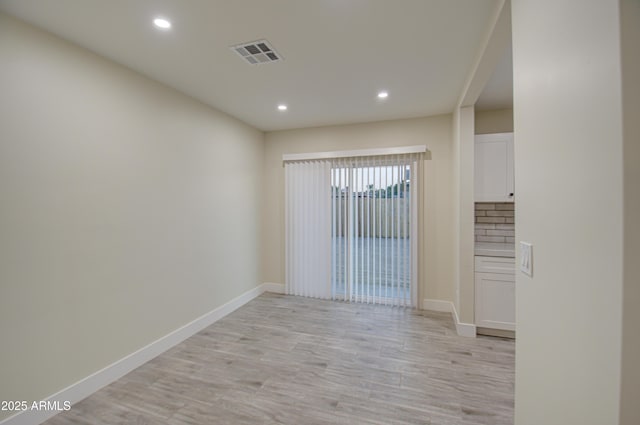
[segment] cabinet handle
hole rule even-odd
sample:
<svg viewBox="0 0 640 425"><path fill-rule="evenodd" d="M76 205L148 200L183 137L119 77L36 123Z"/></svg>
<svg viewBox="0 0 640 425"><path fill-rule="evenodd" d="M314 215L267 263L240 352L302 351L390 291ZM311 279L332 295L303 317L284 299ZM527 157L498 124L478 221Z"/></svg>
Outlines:
<svg viewBox="0 0 640 425"><path fill-rule="evenodd" d="M509 197L513 197L514 195L514 193L510 193L509 196Z"/></svg>

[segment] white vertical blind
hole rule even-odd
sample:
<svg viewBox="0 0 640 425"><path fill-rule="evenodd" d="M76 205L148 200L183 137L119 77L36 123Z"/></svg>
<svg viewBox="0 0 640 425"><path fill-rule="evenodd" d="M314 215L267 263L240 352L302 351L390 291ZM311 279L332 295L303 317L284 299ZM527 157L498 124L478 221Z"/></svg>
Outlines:
<svg viewBox="0 0 640 425"><path fill-rule="evenodd" d="M286 290L289 294L356 302L377 303L399 306L416 306L418 295L417 281L418 191L421 156L417 153L373 157L340 158L285 163L286 191Z"/></svg>
<svg viewBox="0 0 640 425"><path fill-rule="evenodd" d="M332 267L331 260L332 249L331 230L332 226L331 163L327 161L311 161L285 164L285 193L286 283L285 287L287 294L321 298L331 298Z"/></svg>
<svg viewBox="0 0 640 425"><path fill-rule="evenodd" d="M418 306L419 293L417 283L419 278L418 267L418 240L419 236L418 217L418 202L420 201L419 194L419 187L422 175L420 156L416 159L413 155L410 161L412 168L411 173L412 183L410 186L409 191L412 201L409 207L410 211L410 231L411 235L410 242L411 246L410 251L410 260L411 264L410 271L410 282L415 283L411 285L411 292L412 306Z"/></svg>
<svg viewBox="0 0 640 425"><path fill-rule="evenodd" d="M356 302L379 303L401 306L415 306L417 298L417 202L418 168L420 163L418 154L399 155L379 157L339 158L332 161L332 241L332 298Z"/></svg>

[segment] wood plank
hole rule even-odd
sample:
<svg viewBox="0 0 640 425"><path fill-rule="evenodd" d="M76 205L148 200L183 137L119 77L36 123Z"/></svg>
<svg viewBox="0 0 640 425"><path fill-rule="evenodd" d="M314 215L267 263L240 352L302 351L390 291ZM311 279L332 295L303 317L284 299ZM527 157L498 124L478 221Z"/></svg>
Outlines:
<svg viewBox="0 0 640 425"><path fill-rule="evenodd" d="M329 301L272 294L264 294L201 332L46 422L47 425L82 424L168 423L172 425L217 423L238 424L376 424L500 425L513 423L515 346L512 340L488 337L466 338L457 336L449 314L382 306Z"/></svg>

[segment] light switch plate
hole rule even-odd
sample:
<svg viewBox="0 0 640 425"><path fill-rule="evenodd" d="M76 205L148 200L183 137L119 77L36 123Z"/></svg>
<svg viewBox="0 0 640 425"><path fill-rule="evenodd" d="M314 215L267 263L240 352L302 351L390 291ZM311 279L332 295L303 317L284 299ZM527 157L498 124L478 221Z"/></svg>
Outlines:
<svg viewBox="0 0 640 425"><path fill-rule="evenodd" d="M520 241L520 270L525 274L532 277L532 273L533 269L532 264L532 245L531 243Z"/></svg>

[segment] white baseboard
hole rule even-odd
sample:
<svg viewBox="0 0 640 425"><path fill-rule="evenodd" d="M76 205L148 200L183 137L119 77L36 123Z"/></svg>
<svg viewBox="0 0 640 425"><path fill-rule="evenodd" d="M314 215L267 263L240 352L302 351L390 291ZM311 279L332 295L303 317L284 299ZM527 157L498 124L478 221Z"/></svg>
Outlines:
<svg viewBox="0 0 640 425"><path fill-rule="evenodd" d="M284 284L276 283L266 282L261 285L264 287L264 291L267 292L275 293L280 294L285 294L285 286Z"/></svg>
<svg viewBox="0 0 640 425"><path fill-rule="evenodd" d="M452 314L458 335L466 337L476 337L476 328L475 324L465 323L460 322L458 314L454 304L449 301L430 299L424 299L422 305L422 309L443 312L447 312Z"/></svg>
<svg viewBox="0 0 640 425"><path fill-rule="evenodd" d="M267 291L276 292L280 290L279 284L272 284L264 283L252 289L157 340L83 379L56 393L46 398L45 401L59 402L59 406L63 406L65 401L70 402L72 406L105 386L115 381L140 366L154 358L227 315ZM0 425L38 425L60 412L53 410L26 410L0 421ZM284 292L284 285L282 285L282 292Z"/></svg>
<svg viewBox="0 0 640 425"><path fill-rule="evenodd" d="M429 310L439 312L445 312L452 313L454 306L452 302L442 300L430 299L423 299L422 309Z"/></svg>

